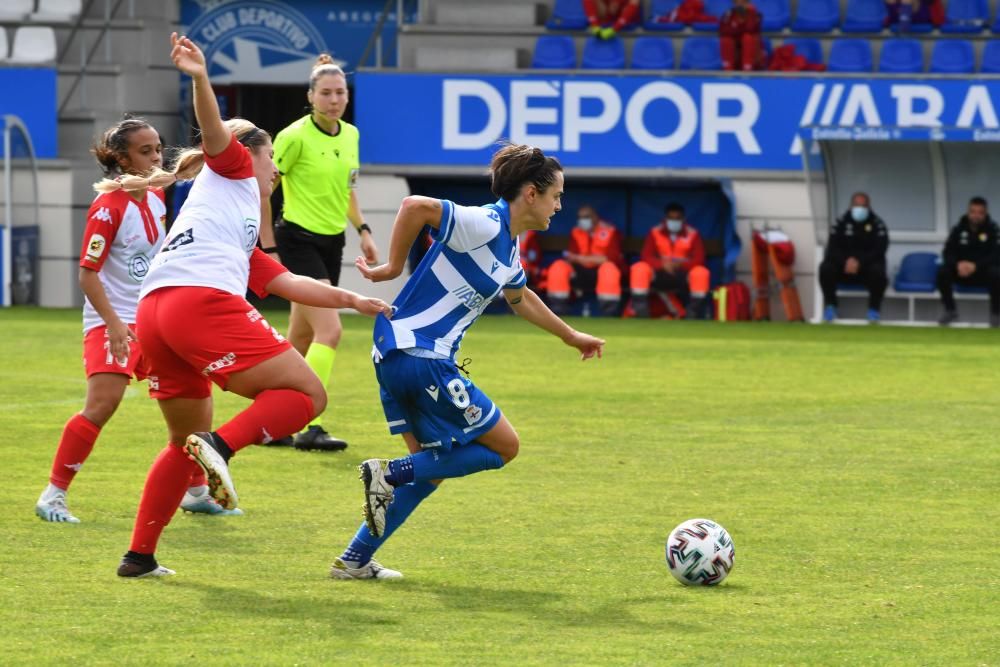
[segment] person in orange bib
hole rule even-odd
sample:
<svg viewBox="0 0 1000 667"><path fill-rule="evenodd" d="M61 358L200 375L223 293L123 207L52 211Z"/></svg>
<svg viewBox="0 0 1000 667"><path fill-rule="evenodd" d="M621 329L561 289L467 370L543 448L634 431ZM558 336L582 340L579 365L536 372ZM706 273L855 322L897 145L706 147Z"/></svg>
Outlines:
<svg viewBox="0 0 1000 667"><path fill-rule="evenodd" d="M565 314L569 311L571 296L585 300L585 314L588 314L588 302L596 296L603 315L616 315L621 298L621 273L623 262L619 232L615 226L601 219L593 206L586 204L579 208L576 227L571 232L568 250L548 268L546 286L548 299L553 312Z"/></svg>
<svg viewBox="0 0 1000 667"><path fill-rule="evenodd" d="M702 240L698 231L686 223L684 207L674 201L666 206L664 221L650 231L645 240L640 260L630 267L630 288L632 295L632 307L637 317L650 317L649 292L653 290L661 294L668 313L676 318L685 317L703 319L706 315L707 298L710 284L710 272L705 266L705 254Z"/></svg>
<svg viewBox="0 0 1000 667"><path fill-rule="evenodd" d="M521 264L526 276L528 286L536 291L544 291L546 272L541 265L542 257L542 251L537 232L533 230L528 230L521 235L519 242L519 248Z"/></svg>

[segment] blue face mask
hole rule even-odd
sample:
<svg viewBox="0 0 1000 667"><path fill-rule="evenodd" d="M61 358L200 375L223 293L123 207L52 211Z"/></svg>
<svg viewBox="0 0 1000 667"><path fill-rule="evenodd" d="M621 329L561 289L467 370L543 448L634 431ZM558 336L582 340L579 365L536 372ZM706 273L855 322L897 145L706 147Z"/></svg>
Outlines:
<svg viewBox="0 0 1000 667"><path fill-rule="evenodd" d="M683 220L677 219L670 219L668 218L666 222L666 227L670 233L678 233L682 230L683 224Z"/></svg>
<svg viewBox="0 0 1000 667"><path fill-rule="evenodd" d="M869 215L869 209L864 206L853 206L851 209L851 213L852 219L856 222L863 222L868 219Z"/></svg>

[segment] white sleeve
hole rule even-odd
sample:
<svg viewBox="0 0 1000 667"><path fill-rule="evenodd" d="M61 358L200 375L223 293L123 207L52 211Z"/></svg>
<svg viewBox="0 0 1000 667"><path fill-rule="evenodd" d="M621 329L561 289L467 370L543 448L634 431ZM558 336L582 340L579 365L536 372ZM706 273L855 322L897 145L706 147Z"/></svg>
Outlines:
<svg viewBox="0 0 1000 667"><path fill-rule="evenodd" d="M466 252L485 245L499 234L502 227L498 212L482 207L469 207L457 205L447 200L442 200L442 218L438 229L432 232L433 238L458 252Z"/></svg>

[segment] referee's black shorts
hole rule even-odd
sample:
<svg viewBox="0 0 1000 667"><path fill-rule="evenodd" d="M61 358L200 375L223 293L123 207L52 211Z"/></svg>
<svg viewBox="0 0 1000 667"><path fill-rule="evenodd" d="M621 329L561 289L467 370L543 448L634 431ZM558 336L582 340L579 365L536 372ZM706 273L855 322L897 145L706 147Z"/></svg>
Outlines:
<svg viewBox="0 0 1000 667"><path fill-rule="evenodd" d="M313 233L294 223L286 220L280 220L274 230L277 248L282 264L293 273L323 280L329 280L332 285L338 286L345 244L345 234L326 235Z"/></svg>

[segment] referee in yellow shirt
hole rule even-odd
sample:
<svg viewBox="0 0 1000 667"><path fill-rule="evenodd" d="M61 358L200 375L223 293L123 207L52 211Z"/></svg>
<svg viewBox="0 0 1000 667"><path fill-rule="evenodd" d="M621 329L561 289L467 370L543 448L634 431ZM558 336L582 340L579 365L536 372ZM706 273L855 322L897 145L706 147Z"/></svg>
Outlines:
<svg viewBox="0 0 1000 667"><path fill-rule="evenodd" d="M274 159L280 174L274 189L280 184L284 189L284 205L282 217L272 225L269 202L265 202L260 237L265 252L277 254L280 260L290 271L335 285L339 282L347 223L351 223L359 233L361 251L369 263L378 263L377 248L360 209L355 190L359 168L359 134L357 128L341 120L348 103L348 91L345 74L328 54L320 54L311 73L307 96L312 113L295 121L279 132L274 141ZM303 356L325 386L329 381L342 328L337 310L313 307L292 303L288 339ZM330 435L323 427L319 416L293 439L297 449L340 450L347 448L347 443Z"/></svg>

